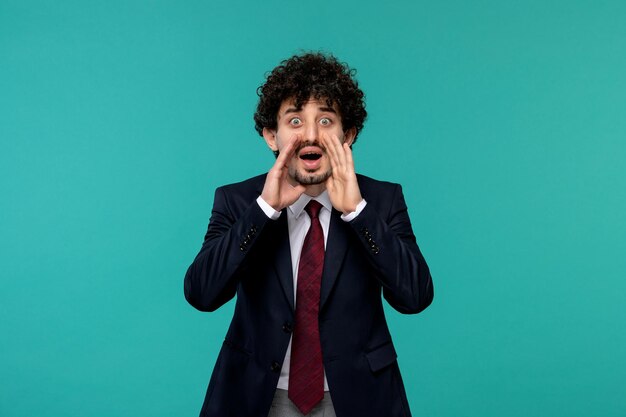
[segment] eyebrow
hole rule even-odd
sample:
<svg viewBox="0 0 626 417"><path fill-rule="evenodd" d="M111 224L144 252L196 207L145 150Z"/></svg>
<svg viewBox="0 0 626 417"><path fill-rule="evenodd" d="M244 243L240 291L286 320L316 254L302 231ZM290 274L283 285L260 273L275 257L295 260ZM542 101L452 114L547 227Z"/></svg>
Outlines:
<svg viewBox="0 0 626 417"><path fill-rule="evenodd" d="M285 115L291 113L296 113L301 111L302 107L297 108L295 107L289 107L284 111L283 115ZM318 107L318 111L319 110L323 112L329 112L335 114L337 114L336 110L331 107L323 106L322 107Z"/></svg>

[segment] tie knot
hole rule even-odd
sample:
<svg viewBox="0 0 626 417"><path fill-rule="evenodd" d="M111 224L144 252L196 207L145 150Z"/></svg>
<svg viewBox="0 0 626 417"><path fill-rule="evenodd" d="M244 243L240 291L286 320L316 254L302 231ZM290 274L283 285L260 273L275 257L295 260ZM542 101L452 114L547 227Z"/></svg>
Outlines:
<svg viewBox="0 0 626 417"><path fill-rule="evenodd" d="M318 218L319 213L322 207L322 204L315 200L310 200L306 207L305 206L305 210L310 217L311 219Z"/></svg>

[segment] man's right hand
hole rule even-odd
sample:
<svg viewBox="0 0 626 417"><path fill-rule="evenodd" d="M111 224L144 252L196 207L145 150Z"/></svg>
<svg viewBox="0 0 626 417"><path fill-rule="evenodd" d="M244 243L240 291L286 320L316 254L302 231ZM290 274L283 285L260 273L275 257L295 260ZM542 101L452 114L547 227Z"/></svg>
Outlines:
<svg viewBox="0 0 626 417"><path fill-rule="evenodd" d="M274 165L268 173L261 196L262 199L278 212L284 208L294 203L305 191L305 186L298 184L294 186L289 183L288 178L288 163L294 155L296 146L301 139L297 138L286 145L279 154Z"/></svg>

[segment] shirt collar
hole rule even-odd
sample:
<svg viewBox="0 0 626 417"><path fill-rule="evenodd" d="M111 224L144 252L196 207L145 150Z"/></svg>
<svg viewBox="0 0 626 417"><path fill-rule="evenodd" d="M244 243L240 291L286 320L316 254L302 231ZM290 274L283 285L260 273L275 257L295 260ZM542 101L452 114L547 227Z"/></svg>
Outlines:
<svg viewBox="0 0 626 417"><path fill-rule="evenodd" d="M332 211L332 205L327 190L324 190L321 194L316 197L312 197L303 193L293 204L288 207L291 212L295 218L299 218L309 201L313 199L319 202L326 210Z"/></svg>

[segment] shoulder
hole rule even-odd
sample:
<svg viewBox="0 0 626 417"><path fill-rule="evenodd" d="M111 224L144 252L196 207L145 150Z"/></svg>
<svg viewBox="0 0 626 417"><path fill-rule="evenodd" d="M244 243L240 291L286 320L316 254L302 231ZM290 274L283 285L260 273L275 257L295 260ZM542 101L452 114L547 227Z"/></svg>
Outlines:
<svg viewBox="0 0 626 417"><path fill-rule="evenodd" d="M267 174L265 173L239 182L223 185L216 189L228 195L233 194L246 194L253 193L258 194L262 191L265 180Z"/></svg>
<svg viewBox="0 0 626 417"><path fill-rule="evenodd" d="M357 174L357 179L362 196L365 201L378 212L382 214L391 212L393 207L401 207L405 206L401 184L374 179L363 175Z"/></svg>
<svg viewBox="0 0 626 417"><path fill-rule="evenodd" d="M262 174L239 182L223 185L219 187L215 190L215 194L214 205L224 205L235 211L249 207L261 194L265 180L266 174Z"/></svg>
<svg viewBox="0 0 626 417"><path fill-rule="evenodd" d="M362 192L377 193L394 193L401 188L400 184L395 183L391 182L378 180L361 174L357 174L357 179L360 188Z"/></svg>

